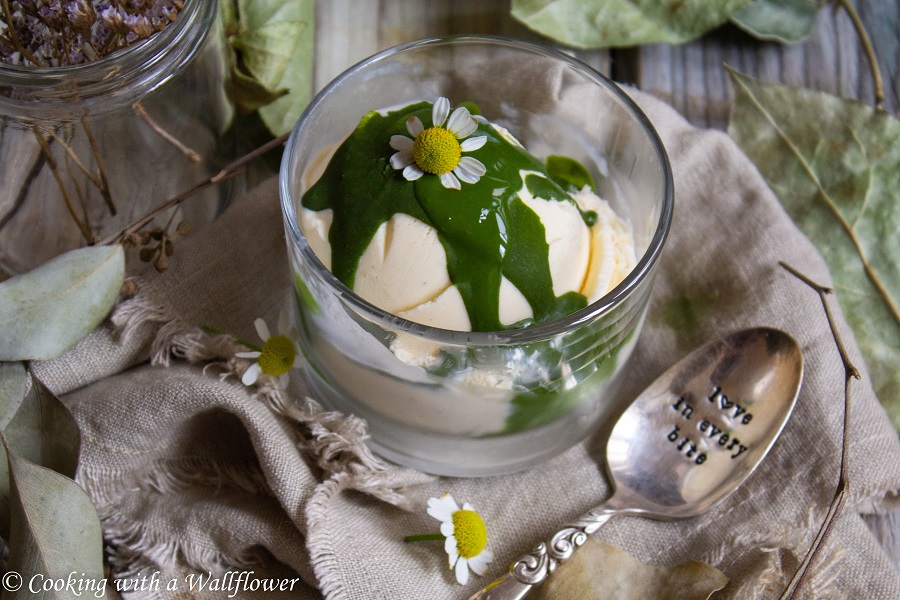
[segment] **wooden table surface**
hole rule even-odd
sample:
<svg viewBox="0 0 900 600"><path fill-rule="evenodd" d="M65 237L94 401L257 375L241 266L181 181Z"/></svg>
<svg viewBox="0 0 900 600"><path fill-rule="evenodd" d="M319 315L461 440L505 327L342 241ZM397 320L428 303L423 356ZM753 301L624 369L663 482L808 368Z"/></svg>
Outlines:
<svg viewBox="0 0 900 600"><path fill-rule="evenodd" d="M873 77L853 24L844 12L837 13L829 6L820 10L813 36L804 43L791 46L760 42L733 27L723 27L692 43L682 45L658 44L620 50L565 50L619 82L630 83L669 102L695 126L723 129L727 126L731 94L723 63L760 79L800 86L871 103L874 99ZM426 0L317 0L316 48L314 86L317 91L352 64L390 46L425 37L465 33L494 34L562 47L526 28L509 15L510 0L455 0L449 3ZM884 108L896 115L900 109L900 4L895 0L856 0L858 12L874 44L885 83ZM900 508L887 515L864 517L900 571Z"/></svg>

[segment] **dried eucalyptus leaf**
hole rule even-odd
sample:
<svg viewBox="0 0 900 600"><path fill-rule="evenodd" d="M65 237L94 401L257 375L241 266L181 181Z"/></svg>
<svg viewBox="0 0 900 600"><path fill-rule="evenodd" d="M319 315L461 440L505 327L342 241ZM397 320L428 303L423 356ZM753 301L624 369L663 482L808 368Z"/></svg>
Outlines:
<svg viewBox="0 0 900 600"><path fill-rule="evenodd" d="M298 39L304 27L304 23L295 21L278 21L233 36L230 41L233 47L240 51L242 66L266 89L275 89L280 83L293 56Z"/></svg>
<svg viewBox="0 0 900 600"><path fill-rule="evenodd" d="M220 12L226 35L232 35L238 31L238 18L237 7L234 0L219 0L219 4Z"/></svg>
<svg viewBox="0 0 900 600"><path fill-rule="evenodd" d="M24 400L19 409L3 430L8 445L20 456L34 463L51 469L70 478L74 478L77 465L80 446L80 433L76 422L65 405L34 376L29 374L27 390Z"/></svg>
<svg viewBox="0 0 900 600"><path fill-rule="evenodd" d="M703 2L678 2L655 0L528 0L513 0L511 14L531 29L565 44L582 48L621 47L660 42L681 43L689 41L726 22L735 11L747 4L750 0L710 0Z"/></svg>
<svg viewBox="0 0 900 600"><path fill-rule="evenodd" d="M115 302L124 279L124 252L120 245L82 248L64 253L32 271L12 278L0 283L0 361L45 360L58 357L73 347L104 319Z"/></svg>
<svg viewBox="0 0 900 600"><path fill-rule="evenodd" d="M241 72L233 66L231 76L231 84L237 112L241 115L247 115L272 102L290 92L286 89L270 90L265 87L254 78Z"/></svg>
<svg viewBox="0 0 900 600"><path fill-rule="evenodd" d="M612 598L619 600L707 600L712 593L723 588L730 580L721 571L704 563L693 561L670 567L657 566L641 562L622 550L594 538L589 538L584 546L566 562L561 564L550 578L532 594L536 600L606 600Z"/></svg>
<svg viewBox="0 0 900 600"><path fill-rule="evenodd" d="M221 0L229 5L224 12L236 16L236 34L231 39L232 48L236 53L236 60L246 72L240 72L234 88L236 102L243 114L258 110L261 119L272 135L279 135L291 129L309 100L312 89L312 68L314 41L314 0L236 0L237 11L230 12L229 7L233 8L232 0Z"/></svg>
<svg viewBox="0 0 900 600"><path fill-rule="evenodd" d="M257 29L262 27L269 23L281 21L301 20L296 0L237 0L238 14L240 15L241 31Z"/></svg>
<svg viewBox="0 0 900 600"><path fill-rule="evenodd" d="M21 457L71 478L75 476L80 446L80 434L77 424L71 414L55 395L51 392L20 363L3 363L0 372L0 392L4 387L3 380L8 377L15 379L18 396L0 397L3 412L0 418L2 425L0 429L8 446ZM0 445L0 536L6 538L9 532L9 475L7 469L7 462L2 445ZM12 366L21 366L21 373L9 374Z"/></svg>
<svg viewBox="0 0 900 600"><path fill-rule="evenodd" d="M811 35L815 26L816 16L821 6L821 0L756 0L733 13L731 17L732 22L752 35L760 39L790 44L804 41Z"/></svg>
<svg viewBox="0 0 900 600"><path fill-rule="evenodd" d="M734 95L729 133L757 166L796 224L813 241L829 266L838 299L862 351L877 395L900 431L900 325L900 203L896 200L900 182L900 120L866 104L800 88L764 83L731 70ZM864 263L870 265L871 277L866 275Z"/></svg>
<svg viewBox="0 0 900 600"><path fill-rule="evenodd" d="M34 464L17 455L7 447L9 469L11 476L11 502L12 524L9 540L10 553L8 567L19 574L27 583L37 574L44 579L65 579L74 571L81 581L91 580L98 582L104 579L102 557L102 534L98 516L89 498L75 482L51 470ZM46 592L32 595L26 583L16 592L4 592L4 599L47 598L68 598L72 595L65 592Z"/></svg>
<svg viewBox="0 0 900 600"><path fill-rule="evenodd" d="M289 89L290 93L265 106L261 107L259 111L261 118L273 135L280 135L291 130L305 107L309 102L312 92L312 75L313 67L315 19L314 12L315 0L294 0L291 4L293 16L304 26L298 34L293 56L277 86Z"/></svg>
<svg viewBox="0 0 900 600"><path fill-rule="evenodd" d="M28 375L25 365L20 362L11 362L9 363L0 363L0 431L4 430L18 411L25 399L26 386L28 382Z"/></svg>
<svg viewBox="0 0 900 600"><path fill-rule="evenodd" d="M26 386L28 382L28 375L24 364L20 362L14 363L0 363L0 431L4 430L13 419L26 399ZM0 537L8 540L10 507L9 502L9 478L5 451L0 444Z"/></svg>

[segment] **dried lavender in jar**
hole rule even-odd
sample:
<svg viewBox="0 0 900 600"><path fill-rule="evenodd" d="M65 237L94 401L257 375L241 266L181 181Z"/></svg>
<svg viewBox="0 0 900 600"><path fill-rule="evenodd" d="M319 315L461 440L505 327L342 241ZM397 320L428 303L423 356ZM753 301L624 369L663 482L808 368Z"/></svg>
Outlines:
<svg viewBox="0 0 900 600"><path fill-rule="evenodd" d="M4 18L0 25L0 61L6 64L56 67L81 64L102 58L119 49L150 37L175 21L184 4L181 0L8 0L8 12L3 8Z"/></svg>

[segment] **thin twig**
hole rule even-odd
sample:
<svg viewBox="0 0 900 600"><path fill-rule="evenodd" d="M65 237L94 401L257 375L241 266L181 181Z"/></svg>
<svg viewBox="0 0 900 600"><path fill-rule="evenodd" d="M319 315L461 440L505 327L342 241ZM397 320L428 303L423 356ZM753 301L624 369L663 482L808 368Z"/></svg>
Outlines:
<svg viewBox="0 0 900 600"><path fill-rule="evenodd" d="M82 188L79 181L73 172L71 157L73 156L67 153L64 157L64 161L66 173L68 180L71 184L75 195L81 208L81 213L84 218L84 223L89 230L92 230L90 214L86 200L86 195L88 194L88 190Z"/></svg>
<svg viewBox="0 0 900 600"><path fill-rule="evenodd" d="M32 184L42 169L46 161L46 155L42 152L36 155L35 160L24 181L9 211L0 218L0 231L4 228L20 210L29 194Z"/></svg>
<svg viewBox="0 0 900 600"><path fill-rule="evenodd" d="M58 143L63 147L66 152L80 170L100 189L102 185L96 173L92 172L79 158L72 148L59 136L55 132L50 131L49 135Z"/></svg>
<svg viewBox="0 0 900 600"><path fill-rule="evenodd" d="M884 95L884 86L879 65L872 42L867 32L860 16L850 0L837 0L837 7L844 9L851 20L856 30L871 67L873 78L875 102L875 108L879 110L883 110Z"/></svg>
<svg viewBox="0 0 900 600"><path fill-rule="evenodd" d="M86 114L81 117L82 124L88 139L97 164L98 171L97 175L100 183L99 190L105 201L109 209L111 215L116 215L117 209L111 193L101 150L94 136Z"/></svg>
<svg viewBox="0 0 900 600"><path fill-rule="evenodd" d="M216 174L186 190L161 204L150 212L116 233L98 242L100 244L107 244L116 243L130 234L136 232L149 223L158 215L173 207L177 206L190 197L208 188L237 175L240 169L260 156L281 145L285 142L289 134L284 134L261 146L226 166Z"/></svg>
<svg viewBox="0 0 900 600"><path fill-rule="evenodd" d="M832 289L817 283L784 262L779 262L780 266L811 288L819 295L830 329L845 371L843 429L838 483L826 517L803 561L781 597L782 600L791 600L809 575L809 566L815 562L832 531L845 503L849 484L847 477L849 415L851 402L850 385L852 379L860 379L860 375L856 367L852 364L838 331L826 295L833 293Z"/></svg>
<svg viewBox="0 0 900 600"><path fill-rule="evenodd" d="M181 152L192 162L199 163L202 159L201 155L197 152L184 144L168 132L156 122L152 118L143 107L140 101L133 103L133 108L141 118L145 120L152 129Z"/></svg>
<svg viewBox="0 0 900 600"><path fill-rule="evenodd" d="M50 149L47 141L36 128L33 128L33 132L46 158L49 167L56 181L67 208L72 218L81 231L87 243L91 243L92 239L90 230L85 223L80 220L75 212L75 208L69 195L64 182L59 172L58 167Z"/></svg>

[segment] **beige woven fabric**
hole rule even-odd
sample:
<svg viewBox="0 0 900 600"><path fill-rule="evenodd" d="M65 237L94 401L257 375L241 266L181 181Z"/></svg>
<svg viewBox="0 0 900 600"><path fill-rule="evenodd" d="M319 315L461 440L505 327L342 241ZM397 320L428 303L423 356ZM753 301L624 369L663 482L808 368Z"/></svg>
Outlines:
<svg viewBox="0 0 900 600"><path fill-rule="evenodd" d="M456 584L440 543L403 544L403 535L437 530L437 522L424 513L426 499L446 491L474 505L486 520L495 560L489 576L500 575L510 561L565 522L598 504L610 492L602 471L601 433L546 464L515 475L481 479L437 479L408 470L378 465L351 441L359 436L359 423L320 414L310 419L297 372L287 398L269 390L253 394L233 375L243 364L229 359L234 345L196 332L201 324L253 340L253 319L261 315L273 326L288 290L288 270L275 182L269 181L241 199L215 224L180 243L166 275L142 273L137 300L65 357L35 368L72 410L84 434L79 479L97 504L117 568L124 574L161 572L162 581L197 570L254 569L255 576L299 577L291 598L368 599L464 599L491 579L473 577L465 588ZM732 580L716 598L776 598L809 546L832 498L837 479L843 397L843 370L816 294L776 265L782 259L822 283L829 281L826 267L808 240L795 228L750 162L722 132L693 129L666 104L638 92L632 92L660 133L672 163L676 188L675 218L645 324L620 398L625 403L679 358L703 342L745 326L771 326L790 332L802 346L807 371L794 415L767 460L736 493L709 514L688 521L665 523L635 518L614 519L596 535L647 561L665 565L697 559L720 567ZM801 598L900 599L900 576L865 527L859 513L889 506L900 495L900 444L865 375L852 388L849 501ZM840 329L855 365L865 367L850 331L837 310ZM175 597L163 590L144 590L129 597ZM122 327L131 318L130 336L123 337ZM159 364L146 364L153 351Z"/></svg>

